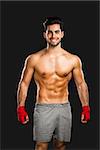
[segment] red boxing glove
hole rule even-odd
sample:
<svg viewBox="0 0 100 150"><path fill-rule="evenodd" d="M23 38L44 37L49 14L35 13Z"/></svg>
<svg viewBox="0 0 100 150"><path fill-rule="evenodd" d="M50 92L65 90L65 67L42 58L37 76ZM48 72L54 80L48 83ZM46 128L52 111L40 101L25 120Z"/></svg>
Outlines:
<svg viewBox="0 0 100 150"><path fill-rule="evenodd" d="M25 107L23 106L19 106L17 109L18 120L23 124L24 124L27 119L28 122L28 115L26 111L25 112Z"/></svg>
<svg viewBox="0 0 100 150"><path fill-rule="evenodd" d="M89 121L90 119L90 107L88 106L83 106L82 109L82 115L84 115L84 121Z"/></svg>

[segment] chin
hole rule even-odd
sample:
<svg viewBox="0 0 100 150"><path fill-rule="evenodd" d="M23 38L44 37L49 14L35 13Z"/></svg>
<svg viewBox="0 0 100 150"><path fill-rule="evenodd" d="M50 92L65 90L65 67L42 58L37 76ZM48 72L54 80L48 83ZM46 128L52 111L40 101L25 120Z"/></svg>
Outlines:
<svg viewBox="0 0 100 150"><path fill-rule="evenodd" d="M61 41L57 42L59 43L50 43L48 44L52 47L55 47L59 45Z"/></svg>

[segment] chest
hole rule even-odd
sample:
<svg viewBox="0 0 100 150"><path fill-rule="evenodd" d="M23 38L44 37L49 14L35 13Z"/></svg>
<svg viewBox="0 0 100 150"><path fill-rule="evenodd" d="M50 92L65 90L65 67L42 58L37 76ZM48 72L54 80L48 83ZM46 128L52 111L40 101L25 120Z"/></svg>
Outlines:
<svg viewBox="0 0 100 150"><path fill-rule="evenodd" d="M73 68L73 64L71 60L66 58L67 57L60 56L62 57L53 57L41 58L39 61L36 66L36 71L40 74L42 75L40 76L45 75L45 76L48 75L46 76L53 74L55 74L59 76L66 76L71 72Z"/></svg>

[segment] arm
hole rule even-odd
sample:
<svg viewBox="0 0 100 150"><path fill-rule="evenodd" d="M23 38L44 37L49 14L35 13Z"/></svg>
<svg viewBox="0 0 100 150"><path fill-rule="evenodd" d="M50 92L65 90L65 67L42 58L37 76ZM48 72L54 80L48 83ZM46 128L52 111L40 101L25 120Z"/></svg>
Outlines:
<svg viewBox="0 0 100 150"><path fill-rule="evenodd" d="M32 76L34 72L34 67L33 60L31 56L29 56L25 61L25 63L22 73L20 81L18 86L17 95L17 103L18 107L17 108L18 120L22 123L24 124L27 123L28 119L29 120L27 112L25 110L25 103L27 95L29 85L32 78Z"/></svg>
<svg viewBox="0 0 100 150"><path fill-rule="evenodd" d="M75 63L75 65L73 71L73 75L74 79L78 92L79 96L82 106L89 105L89 94L87 85L85 81L84 76L82 69L82 64L79 58L78 57Z"/></svg>
<svg viewBox="0 0 100 150"><path fill-rule="evenodd" d="M17 95L17 102L18 106L25 106L25 102L27 95L28 89L32 76L34 72L34 64L32 62L32 58L29 56L25 61L24 67L22 73L20 81L18 86Z"/></svg>
<svg viewBox="0 0 100 150"><path fill-rule="evenodd" d="M81 121L84 123L86 123L88 119L84 121L85 117L85 115L83 115L84 113L84 111L90 111L89 104L89 94L87 85L85 81L84 76L82 69L82 65L81 61L77 56L74 64L73 75L74 79L78 92L79 96L82 106L83 112L82 113ZM88 118L90 118L89 115Z"/></svg>

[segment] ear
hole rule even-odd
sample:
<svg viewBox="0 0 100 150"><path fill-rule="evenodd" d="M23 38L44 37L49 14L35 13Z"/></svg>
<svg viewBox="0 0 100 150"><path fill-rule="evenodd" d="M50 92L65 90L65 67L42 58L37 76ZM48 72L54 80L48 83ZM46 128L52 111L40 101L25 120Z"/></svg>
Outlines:
<svg viewBox="0 0 100 150"><path fill-rule="evenodd" d="M43 32L43 37L46 38L46 34L47 33Z"/></svg>
<svg viewBox="0 0 100 150"><path fill-rule="evenodd" d="M61 38L65 37L64 36L64 31L63 32L62 30L61 35L62 33Z"/></svg>

